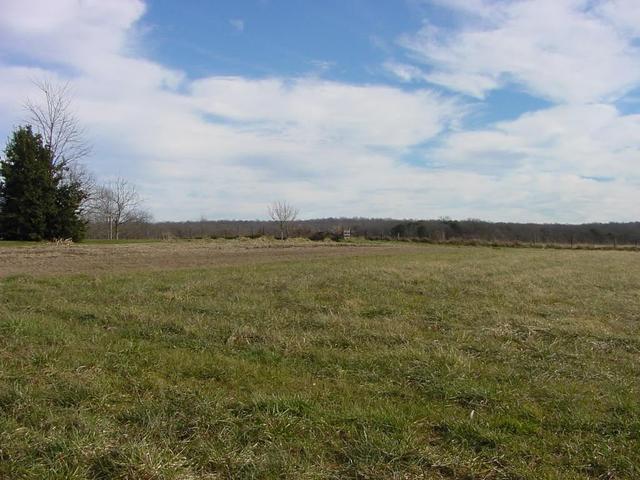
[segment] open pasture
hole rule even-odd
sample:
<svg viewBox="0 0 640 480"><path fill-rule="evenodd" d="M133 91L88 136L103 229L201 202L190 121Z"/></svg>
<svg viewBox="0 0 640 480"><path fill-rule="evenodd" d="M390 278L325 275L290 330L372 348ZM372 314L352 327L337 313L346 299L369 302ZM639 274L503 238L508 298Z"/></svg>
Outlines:
<svg viewBox="0 0 640 480"><path fill-rule="evenodd" d="M267 242L260 240L113 245L0 247L0 479L206 479L229 478L622 479L640 478L640 252L522 249L396 244L327 244Z"/></svg>

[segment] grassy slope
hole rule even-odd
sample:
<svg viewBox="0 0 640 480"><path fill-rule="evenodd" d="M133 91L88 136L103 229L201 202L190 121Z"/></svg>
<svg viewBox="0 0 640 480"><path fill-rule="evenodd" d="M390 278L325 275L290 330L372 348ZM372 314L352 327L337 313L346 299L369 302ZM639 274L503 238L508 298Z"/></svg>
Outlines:
<svg viewBox="0 0 640 480"><path fill-rule="evenodd" d="M424 253L161 273L39 279L20 276L2 281L0 288L0 478L382 478L640 478L640 255L629 252L552 251L425 246Z"/></svg>

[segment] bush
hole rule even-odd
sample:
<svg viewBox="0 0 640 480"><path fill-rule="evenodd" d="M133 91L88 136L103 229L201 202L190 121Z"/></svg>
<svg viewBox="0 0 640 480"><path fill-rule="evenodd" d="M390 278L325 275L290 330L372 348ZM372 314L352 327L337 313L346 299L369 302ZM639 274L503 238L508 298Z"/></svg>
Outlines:
<svg viewBox="0 0 640 480"><path fill-rule="evenodd" d="M327 232L319 231L317 231L308 236L308 239L314 241L323 241L331 236L331 234Z"/></svg>

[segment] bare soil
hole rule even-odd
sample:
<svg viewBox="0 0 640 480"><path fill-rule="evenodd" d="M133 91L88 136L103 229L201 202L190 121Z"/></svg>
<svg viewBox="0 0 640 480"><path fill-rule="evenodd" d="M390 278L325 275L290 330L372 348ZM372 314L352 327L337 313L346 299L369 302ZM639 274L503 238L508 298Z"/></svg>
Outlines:
<svg viewBox="0 0 640 480"><path fill-rule="evenodd" d="M393 252L418 250L421 246L397 244L366 244L315 242L299 240L284 241L240 239L242 240L194 241L94 245L80 244L65 245L41 244L24 247L0 247L0 277L23 274L41 276L64 274L90 274L150 270L166 270L234 265L332 257L388 254Z"/></svg>

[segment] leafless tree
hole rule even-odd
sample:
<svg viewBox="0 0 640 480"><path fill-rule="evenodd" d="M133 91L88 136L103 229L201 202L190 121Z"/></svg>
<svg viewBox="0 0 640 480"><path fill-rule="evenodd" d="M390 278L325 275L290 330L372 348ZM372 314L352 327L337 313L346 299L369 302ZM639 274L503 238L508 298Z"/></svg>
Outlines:
<svg viewBox="0 0 640 480"><path fill-rule="evenodd" d="M24 106L28 116L27 120L43 138L43 142L49 150L53 167L64 176L69 175L73 170L78 168L78 161L90 154L91 148L85 137L85 131L80 125L71 109L72 94L69 83L56 84L48 80L39 80L34 82L43 97L38 101L27 100Z"/></svg>
<svg viewBox="0 0 640 480"><path fill-rule="evenodd" d="M97 191L98 187L96 179L92 172L88 170L86 166L80 163L76 163L69 166L64 178L65 182L77 185L83 191L84 195L79 207L82 215L89 210L93 200L93 198Z"/></svg>
<svg viewBox="0 0 640 480"><path fill-rule="evenodd" d="M276 222L279 228L281 241L289 234L289 227L292 222L296 220L299 210L285 201L276 201L268 206L268 213L271 219Z"/></svg>
<svg viewBox="0 0 640 480"><path fill-rule="evenodd" d="M108 226L108 239L119 239L122 227L132 223L143 223L151 221L151 215L142 208L142 201L137 191L135 186L123 178L119 177L112 182L95 188L88 214L91 220L97 223L103 223Z"/></svg>

